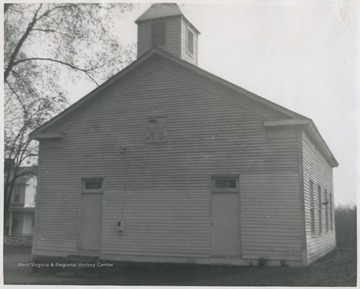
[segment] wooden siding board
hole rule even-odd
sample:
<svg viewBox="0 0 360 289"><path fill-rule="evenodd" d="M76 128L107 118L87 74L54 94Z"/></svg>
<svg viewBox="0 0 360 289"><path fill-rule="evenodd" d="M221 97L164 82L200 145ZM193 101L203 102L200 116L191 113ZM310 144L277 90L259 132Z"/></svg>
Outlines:
<svg viewBox="0 0 360 289"><path fill-rule="evenodd" d="M102 251L113 254L172 256L191 256L210 257L210 190L209 176L216 174L246 174L248 181L254 182L259 191L253 189L253 195L240 192L242 207L244 226L252 230L252 222L259 224L268 211L275 217L263 228L264 236L272 236L272 229L279 233L278 237L270 239L268 247L263 248L261 240L255 244L261 258L267 249L278 252L272 244L278 242L285 245L289 240L292 254L287 251L285 258L299 258L296 240L298 232L293 226L297 220L289 213L298 211L298 205L292 191L298 169L297 137L268 140L263 123L264 118L239 105L235 106L217 95L169 72L161 67L156 67L151 72L144 75L125 90L111 91L104 95L99 106L92 109L63 130L65 135L61 148L47 148L45 139L41 141L41 149L44 156L40 167L42 177L39 208L39 241L36 246L39 250L47 248L62 252L76 251L79 197L82 177L104 177L104 209L102 233ZM147 116L167 115L168 143L144 143ZM283 176L284 172L295 172L282 180L286 189L279 186L279 179L265 177L276 172ZM268 195L276 193L279 197L253 205L267 188ZM251 240L244 236L244 251L251 255L254 251L251 246ZM121 234L115 230L118 220L125 220L125 230ZM62 208L66 217L58 218L57 208ZM263 213L255 214L253 208L261 208ZM283 209L281 213L273 212L279 206ZM121 154L121 147L126 147L126 155ZM283 218L286 225L276 224ZM51 232L51 227L57 228L57 232ZM257 181L258 174L264 177Z"/></svg>
<svg viewBox="0 0 360 289"><path fill-rule="evenodd" d="M322 232L319 236L319 226L318 222L319 216L318 208L319 204L318 193L318 185L321 185L322 200L325 201L325 190L329 193L333 194L332 168L327 162L306 134L302 132L303 156L304 193L305 218L306 230L306 236L307 254L308 262L310 263L329 252L336 247L335 228L334 226L332 232L330 227L328 233L326 230L326 218L325 213L326 211L325 206L322 206ZM315 228L316 236L312 235L311 227L310 194L310 181L313 181L315 217ZM328 212L330 219L330 208Z"/></svg>
<svg viewBox="0 0 360 289"><path fill-rule="evenodd" d="M241 233L242 255L245 258L257 258L295 260L301 260L301 239L299 211L299 199L298 174L280 173L268 173L266 174L240 174L241 209Z"/></svg>
<svg viewBox="0 0 360 289"><path fill-rule="evenodd" d="M142 22L138 23L138 41L137 39L138 58L147 52L151 47L151 26L147 23L149 22Z"/></svg>

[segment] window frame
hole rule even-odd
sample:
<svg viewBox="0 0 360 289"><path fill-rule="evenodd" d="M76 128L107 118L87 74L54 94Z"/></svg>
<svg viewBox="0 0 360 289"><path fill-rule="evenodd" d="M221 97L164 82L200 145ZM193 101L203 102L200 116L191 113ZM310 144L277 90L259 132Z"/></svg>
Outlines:
<svg viewBox="0 0 360 289"><path fill-rule="evenodd" d="M322 233L322 200L321 185L318 185L318 219L319 231L319 235L323 234Z"/></svg>
<svg viewBox="0 0 360 289"><path fill-rule="evenodd" d="M311 232L312 236L315 236L316 234L315 215L314 200L314 184L312 180L311 179L309 185L310 203L310 216L311 228Z"/></svg>
<svg viewBox="0 0 360 289"><path fill-rule="evenodd" d="M81 181L82 182L81 187L82 188L81 192L84 193L102 193L103 191L104 182L104 178L95 177L93 178L82 178ZM101 188L91 189L86 188L86 182L90 181L89 182L93 181L96 182L101 182Z"/></svg>
<svg viewBox="0 0 360 289"><path fill-rule="evenodd" d="M195 34L193 30L189 27L187 27L186 38L186 49L187 53L188 53L193 56L194 55L195 47ZM191 33L192 37L192 41L191 43L189 37L189 33ZM191 44L192 51L191 52L189 48L190 42Z"/></svg>
<svg viewBox="0 0 360 289"><path fill-rule="evenodd" d="M238 193L239 191L239 176L227 175L214 175L216 176L211 176L211 189L212 193ZM233 180L235 180L236 187L234 188L217 188L216 185L216 181L220 179Z"/></svg>
<svg viewBox="0 0 360 289"><path fill-rule="evenodd" d="M334 230L333 215L334 215L333 208L333 197L331 193L329 193L329 197L330 211L330 230L332 231Z"/></svg>
<svg viewBox="0 0 360 289"><path fill-rule="evenodd" d="M328 209L329 202L328 193L326 189L325 192L325 201L326 205L325 210L325 215L326 231L328 234L329 230L329 207Z"/></svg>

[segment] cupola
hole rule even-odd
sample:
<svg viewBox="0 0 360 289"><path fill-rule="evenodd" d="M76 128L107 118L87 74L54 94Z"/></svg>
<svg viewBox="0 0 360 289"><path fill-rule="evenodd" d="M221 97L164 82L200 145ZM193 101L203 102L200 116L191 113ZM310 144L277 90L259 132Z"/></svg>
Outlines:
<svg viewBox="0 0 360 289"><path fill-rule="evenodd" d="M152 48L156 47L169 53L176 57L196 65L198 61L198 40L199 32L182 13L178 5L174 3L155 3L135 21L138 26L138 50L137 52L138 58Z"/></svg>

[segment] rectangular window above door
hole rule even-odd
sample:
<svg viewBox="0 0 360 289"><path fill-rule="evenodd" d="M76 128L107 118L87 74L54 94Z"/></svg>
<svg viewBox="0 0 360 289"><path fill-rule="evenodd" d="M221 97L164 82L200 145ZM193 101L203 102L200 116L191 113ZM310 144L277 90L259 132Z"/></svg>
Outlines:
<svg viewBox="0 0 360 289"><path fill-rule="evenodd" d="M101 191L102 191L103 187L103 180L101 179L83 179L82 182L82 186L83 192Z"/></svg>
<svg viewBox="0 0 360 289"><path fill-rule="evenodd" d="M224 193L233 192L239 192L239 181L238 177L222 176L214 176L216 177L212 177L212 192Z"/></svg>

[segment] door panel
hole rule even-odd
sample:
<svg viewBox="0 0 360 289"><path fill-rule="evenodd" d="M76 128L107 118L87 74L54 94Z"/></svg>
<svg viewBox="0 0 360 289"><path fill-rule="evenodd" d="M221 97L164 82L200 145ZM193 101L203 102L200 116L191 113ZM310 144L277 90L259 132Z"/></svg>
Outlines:
<svg viewBox="0 0 360 289"><path fill-rule="evenodd" d="M240 256L240 214L239 193L212 193L212 232L211 255L214 256L218 256L231 257Z"/></svg>
<svg viewBox="0 0 360 289"><path fill-rule="evenodd" d="M98 193L89 194L83 193L81 196L81 206L80 227L79 248L85 250L100 250L101 238L102 216L102 194Z"/></svg>

